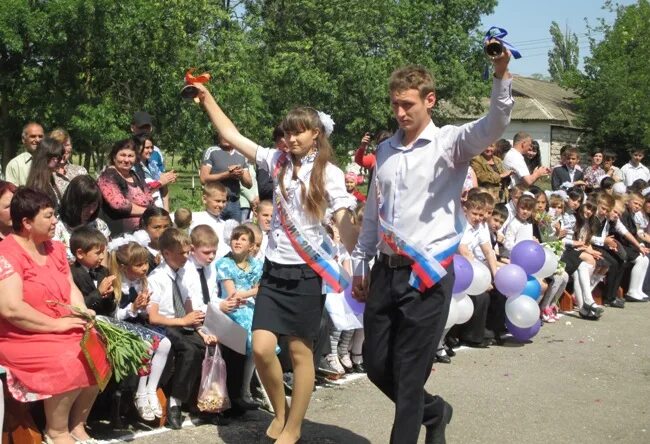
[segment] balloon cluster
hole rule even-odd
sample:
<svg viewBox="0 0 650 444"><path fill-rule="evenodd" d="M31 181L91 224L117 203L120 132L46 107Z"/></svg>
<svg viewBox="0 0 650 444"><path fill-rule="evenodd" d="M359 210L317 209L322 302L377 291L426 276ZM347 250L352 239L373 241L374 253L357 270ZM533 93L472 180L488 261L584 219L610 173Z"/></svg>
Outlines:
<svg viewBox="0 0 650 444"><path fill-rule="evenodd" d="M524 240L515 245L511 252L510 263L499 268L494 278L494 284L497 290L508 298L505 308L506 314L506 325L509 331L516 340L525 341L535 336L541 327L539 303L541 296L541 286L538 280L551 276L557 270L558 258L552 250L532 240ZM473 311L473 304L468 295L478 295L490 289L491 277L489 269L482 263L476 260L470 261L459 255L454 255L455 282L453 289L453 296L447 321L446 328L467 322L471 318Z"/></svg>

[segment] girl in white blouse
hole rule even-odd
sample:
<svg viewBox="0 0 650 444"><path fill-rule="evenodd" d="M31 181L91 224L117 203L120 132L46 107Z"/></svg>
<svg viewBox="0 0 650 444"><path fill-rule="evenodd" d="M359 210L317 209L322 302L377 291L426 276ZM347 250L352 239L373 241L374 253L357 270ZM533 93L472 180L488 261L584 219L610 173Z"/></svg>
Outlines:
<svg viewBox="0 0 650 444"><path fill-rule="evenodd" d="M314 381L313 343L317 336L324 303L323 280L329 277L316 267L313 260L305 256L306 251L318 250L325 240L321 224L327 211L331 213L347 248L350 252L356 243L357 234L353 227L351 216L355 203L346 190L343 172L331 163L333 153L323 120L327 120L313 108L301 107L289 112L282 124L288 148L286 152L262 147L242 135L220 108L204 85L194 84L199 91L199 99L219 134L238 151L261 168L267 170L274 180L274 209L265 264L258 294L253 322L253 352L256 367L274 408L275 416L265 433L278 444L293 443L300 439L302 421L310 401ZM289 342L289 352L293 363L294 383L291 409L286 404L282 379L282 370L275 351L279 335L287 335Z"/></svg>

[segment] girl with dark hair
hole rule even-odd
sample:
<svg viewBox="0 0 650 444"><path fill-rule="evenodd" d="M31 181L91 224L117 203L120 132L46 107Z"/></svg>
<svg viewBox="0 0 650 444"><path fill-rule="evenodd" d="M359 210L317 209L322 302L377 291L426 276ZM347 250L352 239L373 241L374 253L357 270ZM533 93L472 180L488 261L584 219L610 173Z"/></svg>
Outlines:
<svg viewBox="0 0 650 444"><path fill-rule="evenodd" d="M132 170L137 158L137 148L135 142L131 139L124 139L116 143L109 154L109 165L99 177L97 182L103 196L102 217L107 223L113 236L117 236L126 232L132 232L138 227L140 218L146 209L153 204L150 187L142 180Z"/></svg>
<svg viewBox="0 0 650 444"><path fill-rule="evenodd" d="M173 225L169 212L163 208L152 206L145 210L140 220L140 230L134 232L134 236L141 245L145 246L149 253L148 264L149 262L149 272L152 272L159 264L162 259L160 252L159 241L160 237L165 230Z"/></svg>
<svg viewBox="0 0 650 444"><path fill-rule="evenodd" d="M29 174L27 179L26 186L43 192L48 195L53 202L56 211L59 207L61 198L63 194L55 182L54 173L58 168L64 153L64 148L62 143L55 139L50 137L45 137L40 143L38 148L34 154Z"/></svg>
<svg viewBox="0 0 650 444"><path fill-rule="evenodd" d="M313 352L313 344L318 335L325 301L323 283L328 283L336 292L341 291L347 282L334 258L320 247L327 236L322 226L326 211L330 213L348 250L352 250L356 241L356 233L353 228L352 217L355 202L346 191L343 172L332 164L333 152L328 137L333 129L333 123L330 117L311 108L299 107L290 111L282 123L287 151L264 148L242 135L224 113L204 85L194 84L199 91L199 99L219 134L238 151L261 168L267 169L274 180L274 206L272 226L252 324L254 362L273 407L275 417L265 433L278 444L295 443L300 439L302 423L313 391L315 375ZM293 364L294 382L290 409L285 398L281 365L275 352L279 336L288 337L288 348ZM327 269L318 266L322 261L330 265Z"/></svg>
<svg viewBox="0 0 650 444"><path fill-rule="evenodd" d="M110 240L111 232L106 222L98 218L99 213L102 203L102 194L95 180L87 175L80 175L71 180L62 197L60 207L59 218L54 235L54 239L62 242L68 247L73 230L81 226L86 226L99 230L106 238ZM68 248L68 258L71 263L75 260L74 256Z"/></svg>
<svg viewBox="0 0 650 444"><path fill-rule="evenodd" d="M524 159L528 167L529 171L533 171L541 165L541 156L539 144L536 140L532 140L531 144L531 148L525 156Z"/></svg>
<svg viewBox="0 0 650 444"><path fill-rule="evenodd" d="M177 177L175 171L163 172L160 171L157 163L151 159L154 151L154 142L151 136L146 134L135 136L134 140L139 148L137 155L138 161L133 167L140 180L147 183L151 189L155 205L169 211L169 198L167 185L176 181Z"/></svg>
<svg viewBox="0 0 650 444"><path fill-rule="evenodd" d="M7 236L13 232L11 218L10 205L14 194L17 188L13 183L0 180L0 241L4 240L6 236Z"/></svg>

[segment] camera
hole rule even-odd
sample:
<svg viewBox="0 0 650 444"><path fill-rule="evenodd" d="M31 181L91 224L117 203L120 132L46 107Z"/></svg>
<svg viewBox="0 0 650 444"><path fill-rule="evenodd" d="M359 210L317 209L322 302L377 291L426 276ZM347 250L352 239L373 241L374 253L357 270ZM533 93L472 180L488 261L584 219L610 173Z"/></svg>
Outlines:
<svg viewBox="0 0 650 444"><path fill-rule="evenodd" d="M503 52L504 49L502 43L498 41L492 41L490 42L484 46L484 50L487 56L491 58L494 58L500 56Z"/></svg>

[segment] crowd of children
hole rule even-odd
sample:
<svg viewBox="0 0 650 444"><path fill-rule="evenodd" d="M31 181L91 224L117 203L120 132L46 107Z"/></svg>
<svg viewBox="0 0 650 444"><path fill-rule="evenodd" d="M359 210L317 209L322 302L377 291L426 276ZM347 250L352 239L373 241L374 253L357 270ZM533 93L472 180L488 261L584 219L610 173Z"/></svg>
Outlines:
<svg viewBox="0 0 650 444"><path fill-rule="evenodd" d="M624 308L626 302L648 302L648 249L644 243L650 240L647 221L650 215L650 175L642 164L643 150L630 150L630 162L620 171L634 171L634 180L618 181L603 172L598 186L588 188L580 170L578 149L567 145L562 151L561 163L552 170L552 184L555 191L545 192L538 187L518 184L511 188L508 202L495 203L495 195L488 190L478 187L470 190L463 204L468 223L459 248L459 254L485 264L493 277L500 266L509 263L510 252L520 241L533 240L553 247L561 257L557 271L547 279L539 279L541 290L539 301L542 322L551 324L558 319L558 301L563 294L571 295L579 317L597 322L605 312L604 306ZM484 294L470 296L474 303L474 314L469 321L448 331L445 340L438 346L437 361L448 363L454 347L460 344L472 347L483 347L502 342L502 335L506 331L504 310L505 298L495 287ZM594 295L599 295L601 304L596 302Z"/></svg>

